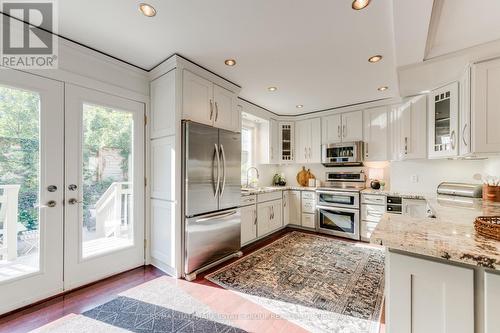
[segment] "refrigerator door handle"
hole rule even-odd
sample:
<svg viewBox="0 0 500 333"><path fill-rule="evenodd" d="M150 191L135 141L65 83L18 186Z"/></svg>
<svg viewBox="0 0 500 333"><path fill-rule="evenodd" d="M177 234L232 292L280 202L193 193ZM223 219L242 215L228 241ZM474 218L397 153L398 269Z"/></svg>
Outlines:
<svg viewBox="0 0 500 333"><path fill-rule="evenodd" d="M215 190L214 197L218 197L217 196L219 192L220 178L220 159L218 145L216 144L214 144L215 148L215 156L217 160L217 177L215 186ZM213 175L213 171L212 169L212 173Z"/></svg>
<svg viewBox="0 0 500 333"><path fill-rule="evenodd" d="M220 144L220 148L222 161L222 171L223 173L221 190L220 195L222 196L224 193L224 191L226 183L226 160L225 155L224 148L222 144Z"/></svg>
<svg viewBox="0 0 500 333"><path fill-rule="evenodd" d="M237 210L232 210L234 211L226 212L222 214L209 215L209 216L198 219L194 222L204 222L217 219L228 217L236 214L237 212Z"/></svg>

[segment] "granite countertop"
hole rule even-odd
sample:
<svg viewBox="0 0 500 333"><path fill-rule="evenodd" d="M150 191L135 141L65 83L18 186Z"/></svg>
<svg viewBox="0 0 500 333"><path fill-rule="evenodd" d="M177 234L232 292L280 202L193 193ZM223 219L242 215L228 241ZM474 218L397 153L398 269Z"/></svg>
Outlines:
<svg viewBox="0 0 500 333"><path fill-rule="evenodd" d="M426 196L426 200L436 217L417 218L394 214L384 214L371 236L370 242L388 247L388 248L431 257L440 258L454 262L478 266L496 270L500 270L500 242L480 235L474 229L475 218L479 216L500 216L500 203L487 202L480 199L473 199L442 196Z"/></svg>
<svg viewBox="0 0 500 333"><path fill-rule="evenodd" d="M268 186L264 187L261 187L249 190L242 190L241 195L244 196L260 194L274 192L278 191L291 190L310 191L314 191L318 188L317 187L313 187L293 186Z"/></svg>
<svg viewBox="0 0 500 333"><path fill-rule="evenodd" d="M434 195L432 194L415 193L405 192L396 192L388 190L376 190L369 188L364 189L360 192L363 194L383 195L386 196L399 196L403 198L410 199L421 199L423 200L427 198L425 197L431 197Z"/></svg>

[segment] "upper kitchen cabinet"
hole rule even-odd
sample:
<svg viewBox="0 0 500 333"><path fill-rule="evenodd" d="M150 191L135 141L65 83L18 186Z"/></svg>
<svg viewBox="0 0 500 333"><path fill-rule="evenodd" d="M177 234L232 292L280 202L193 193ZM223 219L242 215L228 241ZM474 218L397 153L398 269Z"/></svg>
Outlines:
<svg viewBox="0 0 500 333"><path fill-rule="evenodd" d="M342 142L342 118L340 114L334 114L336 115L327 116L322 118L322 144L338 143Z"/></svg>
<svg viewBox="0 0 500 333"><path fill-rule="evenodd" d="M278 123L275 119L262 120L256 128L256 150L259 164L279 164L280 160L279 138Z"/></svg>
<svg viewBox="0 0 500 333"><path fill-rule="evenodd" d="M295 137L296 155L296 161L300 163L320 163L321 159L321 123L319 118L315 118L298 121L296 122L295 127L296 132Z"/></svg>
<svg viewBox="0 0 500 333"><path fill-rule="evenodd" d="M201 123L232 131L240 131L238 110L237 105L237 98L236 94L205 79L187 70L183 70L183 113L183 119L187 119Z"/></svg>
<svg viewBox="0 0 500 333"><path fill-rule="evenodd" d="M350 112L342 114L342 142L346 142L359 141L363 140L363 111L356 111L354 112Z"/></svg>
<svg viewBox="0 0 500 333"><path fill-rule="evenodd" d="M429 137L429 143L428 148L429 154L429 158L444 158L457 156L459 151L459 103L459 90L458 83L456 82L433 91L429 95L429 111L428 115Z"/></svg>
<svg viewBox="0 0 500 333"><path fill-rule="evenodd" d="M388 143L389 133L388 108L384 106L365 110L363 118L364 120L364 142L365 146L364 153L364 161L384 161L388 160Z"/></svg>
<svg viewBox="0 0 500 333"><path fill-rule="evenodd" d="M171 70L171 71L157 78L150 83L151 95L151 132L150 136L152 139L171 135L175 134L176 128L176 105L175 101L176 83L176 70Z"/></svg>
<svg viewBox="0 0 500 333"><path fill-rule="evenodd" d="M472 152L480 154L496 153L500 152L500 77L500 59L488 61L479 63L472 66L471 98L472 138Z"/></svg>
<svg viewBox="0 0 500 333"><path fill-rule="evenodd" d="M295 140L294 131L294 122L278 122L278 131L279 157L280 163L289 163L294 161L294 144Z"/></svg>
<svg viewBox="0 0 500 333"><path fill-rule="evenodd" d="M471 69L469 65L461 77L459 83L459 156L466 156L472 153L471 136L471 90L470 83Z"/></svg>
<svg viewBox="0 0 500 333"><path fill-rule="evenodd" d="M346 113L333 115L322 118L323 125L322 132L322 144L327 144L343 142L359 141L363 140L363 111L355 111Z"/></svg>
<svg viewBox="0 0 500 333"><path fill-rule="evenodd" d="M391 111L390 118L390 128L392 148L391 160L422 159L427 158L427 100L425 95L414 98L400 105L394 106Z"/></svg>

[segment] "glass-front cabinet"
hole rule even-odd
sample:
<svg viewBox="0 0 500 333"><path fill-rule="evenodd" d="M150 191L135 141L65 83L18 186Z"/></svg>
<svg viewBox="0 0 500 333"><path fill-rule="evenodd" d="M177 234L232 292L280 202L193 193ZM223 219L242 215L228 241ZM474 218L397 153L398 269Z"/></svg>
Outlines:
<svg viewBox="0 0 500 333"><path fill-rule="evenodd" d="M429 158L453 157L458 155L458 135L459 115L458 100L459 96L458 83L455 82L431 92L429 103Z"/></svg>
<svg viewBox="0 0 500 333"><path fill-rule="evenodd" d="M294 161L294 122L280 122L278 128L279 134L278 132L279 146L279 157L280 163L288 163Z"/></svg>

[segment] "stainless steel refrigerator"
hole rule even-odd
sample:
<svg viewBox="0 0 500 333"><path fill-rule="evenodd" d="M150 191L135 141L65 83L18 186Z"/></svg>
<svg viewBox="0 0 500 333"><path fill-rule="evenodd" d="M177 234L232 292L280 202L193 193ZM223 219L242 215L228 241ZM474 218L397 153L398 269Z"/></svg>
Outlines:
<svg viewBox="0 0 500 333"><path fill-rule="evenodd" d="M183 121L182 125L183 141L183 203L184 217L183 221L184 267L184 275L186 279L191 280L195 278L197 273L236 255L240 255L240 233L241 217L240 213L241 177L241 134L189 121Z"/></svg>

